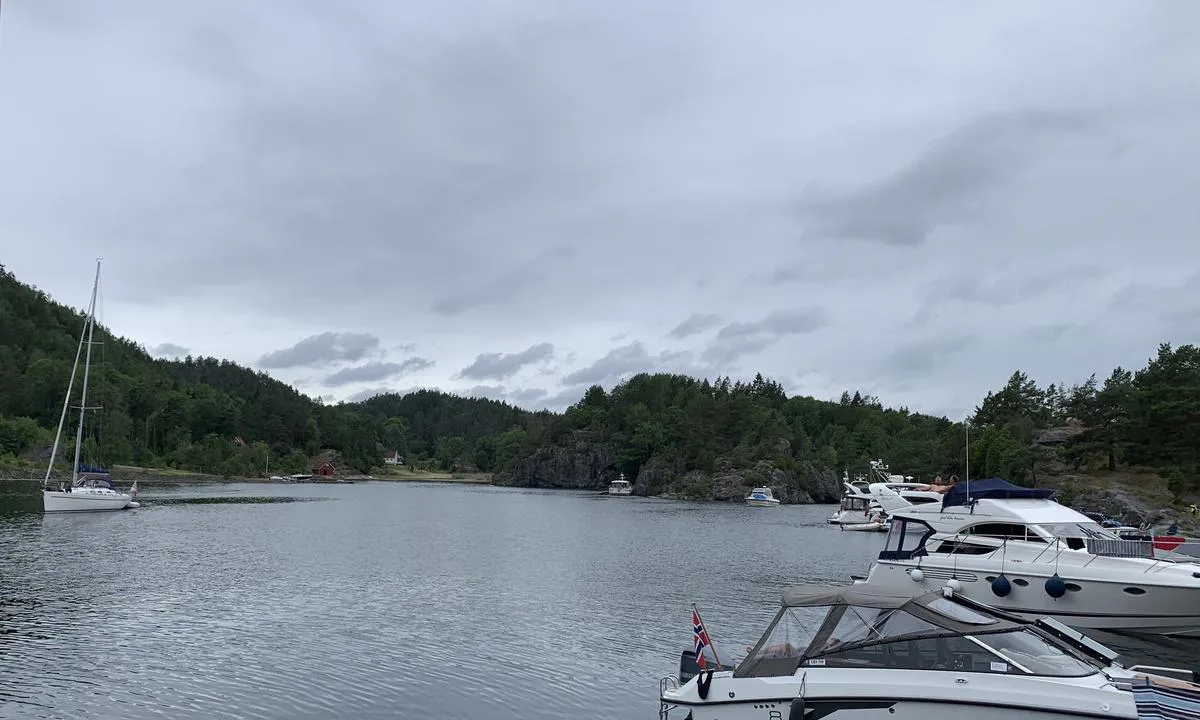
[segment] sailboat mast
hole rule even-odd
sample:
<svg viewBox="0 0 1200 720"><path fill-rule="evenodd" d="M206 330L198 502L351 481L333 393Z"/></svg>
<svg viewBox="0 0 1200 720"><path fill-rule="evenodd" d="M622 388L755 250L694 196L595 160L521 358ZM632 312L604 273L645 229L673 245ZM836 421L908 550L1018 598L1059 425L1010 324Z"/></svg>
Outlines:
<svg viewBox="0 0 1200 720"><path fill-rule="evenodd" d="M80 358L86 338L86 331L90 323L90 314L86 318L82 329L78 346L61 413L50 458L43 483L48 483L52 472L68 410L73 384L78 368Z"/></svg>
<svg viewBox="0 0 1200 720"><path fill-rule="evenodd" d="M72 470L72 487L78 479L79 464L83 434L84 421L87 405L87 395L90 367L90 360L92 352L92 341L95 324L95 309L100 272L100 260L97 260L97 267L88 315L87 350L85 356L85 364L80 405L80 412L77 430L74 459Z"/></svg>

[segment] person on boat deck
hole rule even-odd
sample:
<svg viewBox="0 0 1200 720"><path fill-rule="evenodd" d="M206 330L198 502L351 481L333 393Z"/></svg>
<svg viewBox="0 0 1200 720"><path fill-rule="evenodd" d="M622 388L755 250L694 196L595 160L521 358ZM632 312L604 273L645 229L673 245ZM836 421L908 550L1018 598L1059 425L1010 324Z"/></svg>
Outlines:
<svg viewBox="0 0 1200 720"><path fill-rule="evenodd" d="M945 494L959 481L956 475L952 475L948 481L943 481L940 475L935 477L934 484L922 486L921 490L935 492Z"/></svg>
<svg viewBox="0 0 1200 720"><path fill-rule="evenodd" d="M1169 527L1166 534L1173 536L1178 533L1178 524L1173 522Z"/></svg>

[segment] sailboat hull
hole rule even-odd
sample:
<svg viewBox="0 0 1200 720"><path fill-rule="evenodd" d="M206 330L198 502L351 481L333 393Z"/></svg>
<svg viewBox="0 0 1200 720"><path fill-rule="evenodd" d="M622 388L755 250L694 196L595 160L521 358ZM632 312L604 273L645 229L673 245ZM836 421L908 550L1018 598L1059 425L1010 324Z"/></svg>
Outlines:
<svg viewBox="0 0 1200 720"><path fill-rule="evenodd" d="M138 507L138 503L132 500L129 494L112 492L106 493L87 492L77 490L73 492L49 491L43 491L44 512L48 513L57 512L81 512L112 511Z"/></svg>

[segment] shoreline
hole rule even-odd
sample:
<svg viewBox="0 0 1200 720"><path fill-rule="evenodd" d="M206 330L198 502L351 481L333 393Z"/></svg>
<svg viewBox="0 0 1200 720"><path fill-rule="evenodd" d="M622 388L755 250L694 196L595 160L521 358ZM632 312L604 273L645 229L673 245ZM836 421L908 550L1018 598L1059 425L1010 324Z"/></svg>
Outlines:
<svg viewBox="0 0 1200 720"><path fill-rule="evenodd" d="M268 477L230 477L172 469L146 468L137 468L130 466L112 466L110 475L117 484L128 485L135 481L142 486L157 485L252 484L287 485L334 484L350 484L362 482L429 482L457 484L492 485L492 476L487 474L420 473L380 476L361 474L340 475L327 478L290 481L274 480ZM44 469L0 470L0 482L17 482L42 483L45 475ZM55 473L54 477L61 477L63 473Z"/></svg>

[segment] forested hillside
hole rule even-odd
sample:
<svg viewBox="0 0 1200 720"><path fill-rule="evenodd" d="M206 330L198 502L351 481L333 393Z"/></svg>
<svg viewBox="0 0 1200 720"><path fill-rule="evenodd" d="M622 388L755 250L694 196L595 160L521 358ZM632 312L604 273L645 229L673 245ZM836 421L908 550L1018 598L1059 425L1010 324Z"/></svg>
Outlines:
<svg viewBox="0 0 1200 720"><path fill-rule="evenodd" d="M786 396L779 384L758 376L750 384L722 379L712 383L674 375L639 375L608 392L598 386L590 389L582 401L529 437L520 462L500 480L519 485L593 486L587 475L598 466L609 480L623 471L642 493L735 499L755 484L771 484L792 500L829 499L841 489L833 471L865 472L871 459L883 458L897 471L927 479L936 473L964 474L967 431L965 424L882 406L876 398L846 392L838 402ZM1043 483L1068 474L1086 479L1091 472L1124 469L1143 477L1162 476L1176 498L1200 490L1200 349L1162 345L1146 367L1134 373L1118 367L1103 384L1092 377L1074 387L1040 386L1018 370L1000 390L988 393L971 418L970 472L973 477L999 476L1023 484Z"/></svg>
<svg viewBox="0 0 1200 720"><path fill-rule="evenodd" d="M258 476L266 473L268 452L271 472L307 472L313 459L327 449L338 453L344 470L364 472L379 465L386 449L416 454L449 469L468 464L488 472L512 441L510 432L525 427L530 413L492 400L460 398L427 390L400 398L386 395L361 404L322 405L272 377L226 361L203 357L174 361L155 359L133 341L113 336L98 325L88 404L102 406L84 457L106 464L121 463L153 467L171 467L236 476ZM84 320L82 314L52 301L44 293L23 284L0 266L0 463L12 466L20 456L43 453L53 438Z"/></svg>
<svg viewBox="0 0 1200 720"><path fill-rule="evenodd" d="M962 423L882 406L876 397L848 391L837 401L787 396L779 383L759 376L747 383L719 377L713 382L669 374L640 374L608 391L596 385L566 413L533 413L493 400L462 398L434 391L378 396L360 403L325 406L262 373L217 359L155 360L134 342L100 329L89 402L104 406L100 431L89 443L87 457L103 462L177 468L237 476L263 475L269 452L271 472L305 472L322 453L337 452L343 471L367 472L380 466L384 452L397 449L413 463L447 470L495 472L497 482L524 486L600 488L623 472L642 494L733 499L755 484L770 484L789 501L831 500L839 493L841 472L865 473L869 459L885 459L894 471L929 479L935 473L964 473L966 429ZM1102 383L1093 376L1075 387L1039 386L1020 371L984 398L972 418L970 470L973 477L998 475L1028 485L1061 475L1129 469L1166 478L1176 497L1195 492L1200 464L1200 349L1165 345L1137 372L1118 368ZM0 465L45 455L59 412L84 318L0 269Z"/></svg>

